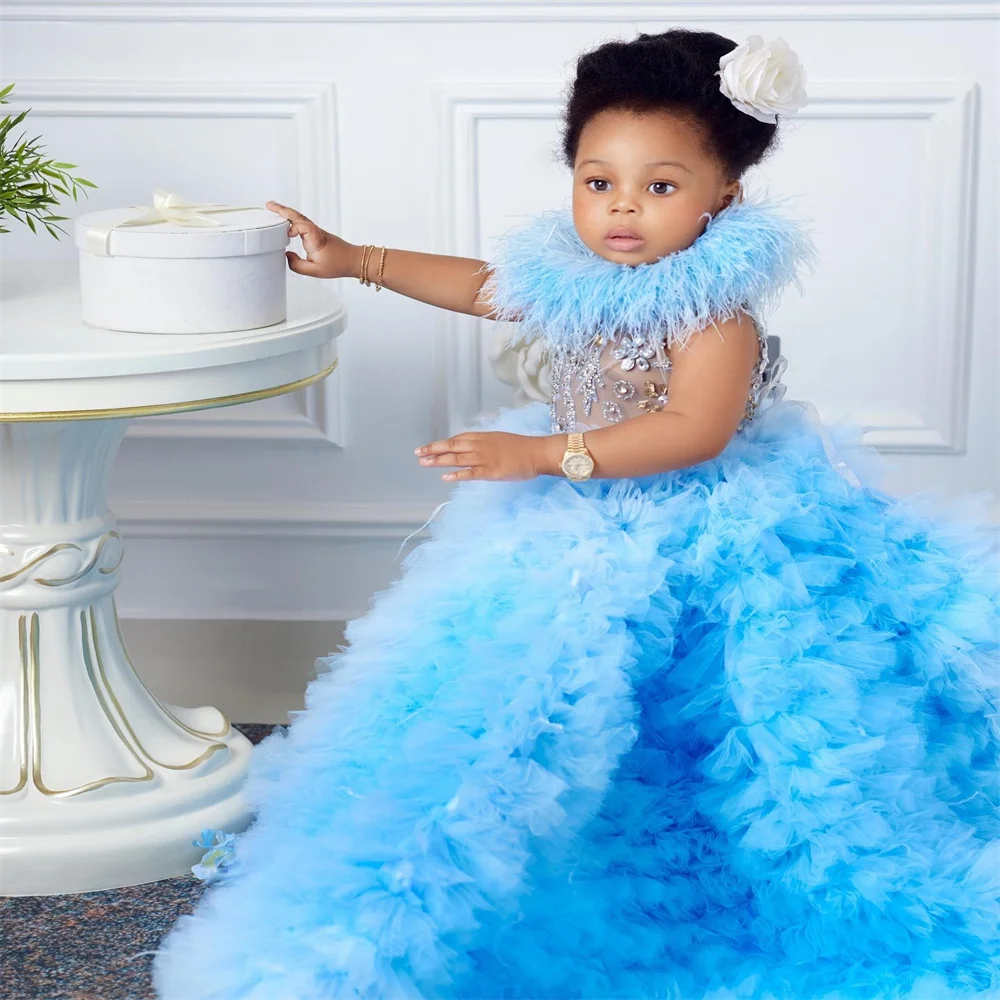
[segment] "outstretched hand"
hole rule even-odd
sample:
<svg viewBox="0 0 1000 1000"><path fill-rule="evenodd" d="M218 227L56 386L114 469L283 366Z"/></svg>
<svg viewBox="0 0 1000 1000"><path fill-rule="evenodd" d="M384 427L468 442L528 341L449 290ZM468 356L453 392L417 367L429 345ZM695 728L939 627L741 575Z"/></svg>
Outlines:
<svg viewBox="0 0 1000 1000"><path fill-rule="evenodd" d="M565 437L557 435L547 436L527 436L501 432L465 432L445 440L436 441L415 450L423 466L461 466L456 471L443 474L441 478L445 480L526 480L543 474L556 475L559 461L565 449Z"/></svg>
<svg viewBox="0 0 1000 1000"><path fill-rule="evenodd" d="M355 275L354 259L359 248L326 231L296 210L272 201L267 201L266 208L289 221L289 238L300 237L306 254L304 259L291 250L286 251L289 268L297 273L320 278L334 278Z"/></svg>

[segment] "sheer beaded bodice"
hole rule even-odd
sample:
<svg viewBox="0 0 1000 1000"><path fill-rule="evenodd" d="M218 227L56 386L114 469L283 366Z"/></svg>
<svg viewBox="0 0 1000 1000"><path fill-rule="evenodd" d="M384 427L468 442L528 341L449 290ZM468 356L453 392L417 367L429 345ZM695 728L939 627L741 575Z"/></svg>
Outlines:
<svg viewBox="0 0 1000 1000"><path fill-rule="evenodd" d="M550 404L551 430L555 433L598 428L660 410L667 404L671 362L663 345L652 338L625 336L617 340L596 335L582 352L555 348L551 351L551 374L552 396ZM786 389L779 381L786 363L782 356L769 361L767 340L759 324L755 324L759 343L759 359L751 381L744 418L739 430L753 419L765 400L780 399Z"/></svg>

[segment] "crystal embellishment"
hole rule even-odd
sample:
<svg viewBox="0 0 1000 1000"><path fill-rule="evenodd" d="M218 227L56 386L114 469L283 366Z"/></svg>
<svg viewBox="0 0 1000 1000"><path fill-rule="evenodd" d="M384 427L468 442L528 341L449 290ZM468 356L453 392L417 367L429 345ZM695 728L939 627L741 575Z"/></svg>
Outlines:
<svg viewBox="0 0 1000 1000"><path fill-rule="evenodd" d="M623 340L621 346L613 350L613 358L620 360L620 366L623 371L630 371L635 368L645 372L650 368L649 360L655 356L655 349L642 338L634 335L628 335Z"/></svg>
<svg viewBox="0 0 1000 1000"><path fill-rule="evenodd" d="M602 403L602 413L605 420L611 423L615 423L620 422L623 418L623 413L618 403L612 400L607 400Z"/></svg>
<svg viewBox="0 0 1000 1000"><path fill-rule="evenodd" d="M660 411L667 405L669 374L673 367L670 359L654 339L623 335L619 338L595 337L579 351L555 347L550 349L552 397L549 404L551 433L573 432L583 426L618 423L640 414ZM759 411L781 400L786 388L780 380L786 364L785 359L779 356L772 361L768 358L766 338L762 326L756 322L760 353L751 381L743 419L738 429L742 431L756 416ZM643 373L628 379L621 375L625 372ZM577 425L581 419L586 419L586 425Z"/></svg>
<svg viewBox="0 0 1000 1000"><path fill-rule="evenodd" d="M647 398L637 403L638 408L647 413L656 412L662 409L668 401L667 384L658 384L650 380L644 383L644 394Z"/></svg>
<svg viewBox="0 0 1000 1000"><path fill-rule="evenodd" d="M600 338L596 338L590 347L578 376L578 380L585 416L590 416L593 404L599 397L599 389L606 387L602 376L600 360L601 361Z"/></svg>
<svg viewBox="0 0 1000 1000"><path fill-rule="evenodd" d="M570 432L576 430L576 414L575 397L572 385L574 374L579 371L581 364L578 354L557 350L552 353L551 368L551 379L552 395L549 405L551 429L555 433ZM560 404L563 408L563 414L558 413Z"/></svg>

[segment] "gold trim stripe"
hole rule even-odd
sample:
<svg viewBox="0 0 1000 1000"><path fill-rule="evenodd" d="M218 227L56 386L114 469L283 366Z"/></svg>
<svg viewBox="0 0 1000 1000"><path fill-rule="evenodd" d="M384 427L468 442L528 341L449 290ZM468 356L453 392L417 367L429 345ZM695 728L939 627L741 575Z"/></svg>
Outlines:
<svg viewBox="0 0 1000 1000"><path fill-rule="evenodd" d="M157 698L145 683L137 671L128 651L121 627L116 605L112 597L112 608L119 644L126 661L131 668L135 678L144 689L147 694L168 717L180 728L191 735L205 739L220 739L228 735L232 727L230 721L221 710L216 709L223 720L224 726L220 732L209 732L196 730L188 726L171 712L168 707Z"/></svg>
<svg viewBox="0 0 1000 1000"><path fill-rule="evenodd" d="M95 780L73 788L57 790L46 787L42 781L41 766L41 753L40 708L37 685L38 657L37 646L34 651L35 657L36 686L34 691L36 716L35 720L36 740L33 777L37 788L45 795L55 797L65 797L75 795L114 783L134 783L154 780L156 775L126 738L112 712L104 693L99 687L91 653L91 642L96 640L88 632L87 610L80 610L80 618L82 647L86 671L97 700L107 719L120 741L143 770L143 774L139 776L117 775Z"/></svg>
<svg viewBox="0 0 1000 1000"><path fill-rule="evenodd" d="M56 579L52 578L36 578L36 583L41 586L53 588L66 585L77 581L89 574L99 561L104 548L109 539L116 538L121 542L121 534L115 530L111 530L101 537L94 554L89 563L75 573L68 577ZM115 572L121 564L124 552L122 550L117 561L113 567L103 567L98 571L102 574L110 574Z"/></svg>
<svg viewBox="0 0 1000 1000"><path fill-rule="evenodd" d="M303 388L315 383L332 374L337 367L339 361L335 360L330 366L318 373L274 387L236 394L214 397L176 404L152 404L143 406L84 410L46 411L0 413L0 422L42 422L124 418L161 415L234 405L265 399Z"/></svg>
<svg viewBox="0 0 1000 1000"><path fill-rule="evenodd" d="M125 648L117 612L112 602L116 630L125 658L143 689L172 722L186 733L209 742L209 746L191 761L183 764L168 764L153 757L140 741L130 723L107 677L98 632L95 607L80 611L81 641L86 670L99 705L120 741L146 773L140 776L109 776L72 788L58 790L47 787L42 777L42 742L40 692L39 617L38 612L18 617L21 687L20 765L17 784L11 788L0 788L0 796L16 794L26 787L30 767L34 785L43 795L60 798L72 796L118 782L142 782L154 779L154 773L139 753L158 766L177 771L192 769L218 751L229 749L226 743L211 741L227 734L232 726L224 716L225 729L219 733L203 733L186 726L159 702L137 674ZM109 697L136 747L129 742L111 711L106 697ZM96 674L91 653L91 642L97 669Z"/></svg>
<svg viewBox="0 0 1000 1000"><path fill-rule="evenodd" d="M82 552L82 547L74 543L58 543L40 555L8 574L0 575L0 583L5 583L13 580L39 564L58 552L70 549L74 549Z"/></svg>
<svg viewBox="0 0 1000 1000"><path fill-rule="evenodd" d="M139 752L155 765L171 770L185 770L193 768L205 760L218 750L228 750L227 744L219 742L213 743L198 756L184 764L170 764L156 758L142 743L128 719L127 715L107 677L98 634L98 628L95 608L92 604L89 608L90 628L99 675L121 721ZM172 721L177 722L174 718L170 716ZM121 649L124 653L124 644Z"/></svg>
<svg viewBox="0 0 1000 1000"><path fill-rule="evenodd" d="M28 775L29 741L29 659L27 631L27 615L21 614L18 620L18 636L20 659L21 701L21 734L20 745L21 757L18 783L14 787L7 789L0 789L0 795L15 794L26 786ZM37 612L32 615L32 629L36 628Z"/></svg>

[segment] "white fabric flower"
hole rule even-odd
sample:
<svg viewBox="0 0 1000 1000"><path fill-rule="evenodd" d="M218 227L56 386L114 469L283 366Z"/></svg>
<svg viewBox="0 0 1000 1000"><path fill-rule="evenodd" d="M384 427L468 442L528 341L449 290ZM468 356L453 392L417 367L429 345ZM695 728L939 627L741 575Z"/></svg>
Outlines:
<svg viewBox="0 0 1000 1000"><path fill-rule="evenodd" d="M741 111L760 121L775 124L777 113L788 114L797 111L807 103L805 72L795 53L783 39L777 38L765 44L760 35L750 35L744 43L722 57L719 64L720 90Z"/></svg>
<svg viewBox="0 0 1000 1000"><path fill-rule="evenodd" d="M551 361L541 338L514 348L507 345L510 333L507 324L500 324L501 328L496 334L493 343L488 351L488 358L495 375L501 381L515 387L513 405L520 406L534 401L549 402L552 398L551 375Z"/></svg>

